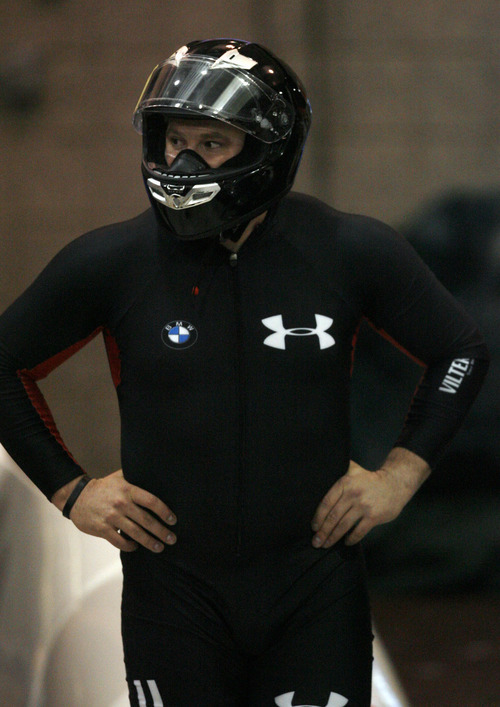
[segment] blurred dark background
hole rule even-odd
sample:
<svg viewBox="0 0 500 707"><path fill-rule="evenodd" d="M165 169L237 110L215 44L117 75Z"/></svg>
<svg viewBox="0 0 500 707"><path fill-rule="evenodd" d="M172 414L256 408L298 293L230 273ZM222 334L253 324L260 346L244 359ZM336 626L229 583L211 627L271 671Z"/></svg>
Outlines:
<svg viewBox="0 0 500 707"><path fill-rule="evenodd" d="M247 0L172 3L153 0L0 0L0 126L2 176L0 190L0 311L6 307L64 244L90 228L131 217L148 206L140 173L140 138L131 127L131 114L152 67L186 41L213 36L237 36L262 42L291 64L306 83L313 108L313 127L296 186L343 210L373 215L399 228L450 290L476 318L486 337L494 360L488 381L465 425L429 481L397 521L372 533L366 544L375 619L414 705L500 705L499 567L500 549L499 357L500 299L499 69L498 34L500 7L497 0L423 0L417 4L398 0ZM64 365L42 385L68 446L92 475L103 475L119 467L119 427L116 403L101 342L97 340ZM421 371L366 327L359 340L353 383L353 458L374 467L392 445Z"/></svg>

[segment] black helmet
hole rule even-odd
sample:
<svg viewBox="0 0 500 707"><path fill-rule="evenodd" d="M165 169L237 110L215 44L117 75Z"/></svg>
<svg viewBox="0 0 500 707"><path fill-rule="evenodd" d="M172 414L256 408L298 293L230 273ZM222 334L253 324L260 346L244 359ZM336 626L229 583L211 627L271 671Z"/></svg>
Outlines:
<svg viewBox="0 0 500 707"><path fill-rule="evenodd" d="M134 113L133 124L143 135L143 174L151 201L174 233L180 238L191 239L240 232L251 219L269 209L290 190L299 164L311 120L311 109L300 80L288 66L258 44L232 39L215 39L193 42L181 48L154 69L145 86ZM165 138L168 121L173 118L209 118L218 120L238 128L246 133L244 146L241 152L216 169L210 168L203 159L190 150L183 150L169 167L165 155Z"/></svg>

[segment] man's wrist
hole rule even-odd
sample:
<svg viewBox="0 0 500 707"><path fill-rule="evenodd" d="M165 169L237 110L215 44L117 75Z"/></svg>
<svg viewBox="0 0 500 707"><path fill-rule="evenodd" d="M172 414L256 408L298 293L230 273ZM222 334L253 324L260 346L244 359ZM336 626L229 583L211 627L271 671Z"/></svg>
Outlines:
<svg viewBox="0 0 500 707"><path fill-rule="evenodd" d="M86 474L82 474L69 482L56 491L51 498L51 502L62 512L70 496L74 489L80 481L80 480L86 476Z"/></svg>
<svg viewBox="0 0 500 707"><path fill-rule="evenodd" d="M396 476L400 483L414 494L431 473L431 469L429 465L423 458L407 449L402 447L395 447L391 451L379 469Z"/></svg>
<svg viewBox="0 0 500 707"><path fill-rule="evenodd" d="M64 517L69 519L71 511L73 507L83 490L91 480L91 477L86 474L80 478L78 482L74 487L65 504L62 511Z"/></svg>

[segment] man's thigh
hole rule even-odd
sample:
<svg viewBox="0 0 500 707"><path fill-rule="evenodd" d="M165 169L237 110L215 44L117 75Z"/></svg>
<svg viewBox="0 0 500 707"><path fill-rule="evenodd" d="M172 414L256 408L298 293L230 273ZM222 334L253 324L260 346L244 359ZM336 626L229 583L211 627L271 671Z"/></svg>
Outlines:
<svg viewBox="0 0 500 707"><path fill-rule="evenodd" d="M131 707L234 707L246 704L246 668L238 654L216 644L203 636L186 629L124 616L122 625L126 671Z"/></svg>
<svg viewBox="0 0 500 707"><path fill-rule="evenodd" d="M249 707L296 707L305 705L319 707L371 707L372 635L368 601L364 587L357 587L325 609L312 620L298 626L292 623L282 638L257 661L251 679L251 689L248 703Z"/></svg>

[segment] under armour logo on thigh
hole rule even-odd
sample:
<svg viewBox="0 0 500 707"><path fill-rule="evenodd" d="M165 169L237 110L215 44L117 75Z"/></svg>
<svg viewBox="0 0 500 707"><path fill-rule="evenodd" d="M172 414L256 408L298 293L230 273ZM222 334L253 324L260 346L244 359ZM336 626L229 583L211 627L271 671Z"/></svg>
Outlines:
<svg viewBox="0 0 500 707"><path fill-rule="evenodd" d="M263 319L262 322L267 328L272 330L274 333L266 337L263 343L268 346L282 350L286 350L286 336L317 336L319 341L319 349L325 349L335 345L335 340L327 331L333 323L333 319L323 315L315 314L316 324L316 328L311 328L299 327L287 329L284 328L282 315L277 315Z"/></svg>
<svg viewBox="0 0 500 707"><path fill-rule="evenodd" d="M319 707L321 706L307 705L301 705L293 706L293 699L295 692L290 692L281 695L275 698L275 704L279 707ZM348 699L337 693L331 692L329 698L327 705L324 707L342 707L348 703Z"/></svg>

